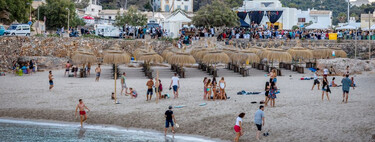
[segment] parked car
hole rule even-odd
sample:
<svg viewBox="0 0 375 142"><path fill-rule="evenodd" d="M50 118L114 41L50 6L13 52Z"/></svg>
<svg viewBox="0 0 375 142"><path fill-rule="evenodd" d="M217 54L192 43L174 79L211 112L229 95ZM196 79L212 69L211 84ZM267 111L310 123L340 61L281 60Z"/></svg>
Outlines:
<svg viewBox="0 0 375 142"><path fill-rule="evenodd" d="M5 29L4 35L19 36L30 36L30 26L27 24L12 24L6 31Z"/></svg>
<svg viewBox="0 0 375 142"><path fill-rule="evenodd" d="M4 34L5 30L4 26L0 25L0 36L3 36Z"/></svg>

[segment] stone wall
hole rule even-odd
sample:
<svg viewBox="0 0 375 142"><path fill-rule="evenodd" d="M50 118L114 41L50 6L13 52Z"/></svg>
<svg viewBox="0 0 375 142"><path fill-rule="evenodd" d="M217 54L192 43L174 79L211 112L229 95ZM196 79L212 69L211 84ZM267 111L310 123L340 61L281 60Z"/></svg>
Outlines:
<svg viewBox="0 0 375 142"><path fill-rule="evenodd" d="M56 62L52 64L58 63L57 60L69 60L73 52L79 48L87 45L93 52L96 56L100 56L102 53L102 51L109 48L115 44L119 44L122 50L132 54L137 48L146 47L144 40L134 40L112 39L83 38L66 38L50 37L46 38L42 37L0 37L0 71L7 71L11 68L13 60L14 61L30 59L32 58L27 56L38 56L36 57L32 57L47 63L38 62L41 64L49 65L48 60L55 60ZM172 46L172 44L168 42L156 40L148 40L151 44L156 52L160 53L167 47Z"/></svg>

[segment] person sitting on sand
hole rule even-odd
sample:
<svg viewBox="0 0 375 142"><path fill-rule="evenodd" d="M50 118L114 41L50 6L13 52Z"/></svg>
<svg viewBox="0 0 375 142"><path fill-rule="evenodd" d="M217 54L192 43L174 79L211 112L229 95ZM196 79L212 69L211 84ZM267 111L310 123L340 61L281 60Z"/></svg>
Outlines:
<svg viewBox="0 0 375 142"><path fill-rule="evenodd" d="M269 83L271 84L270 89L269 95L270 105L271 107L275 107L275 101L277 92L277 88L274 82Z"/></svg>
<svg viewBox="0 0 375 142"><path fill-rule="evenodd" d="M217 87L217 82L215 77L214 77L211 84L213 85L211 86L212 90L213 94L212 92L213 96L213 100L215 101L215 100L217 96L217 91L216 93Z"/></svg>
<svg viewBox="0 0 375 142"><path fill-rule="evenodd" d="M167 130L169 127L170 124L172 128L172 133L175 133L174 128L174 123L176 123L176 120L172 110L172 106L167 107L170 109L166 111L165 114L166 121L165 124L165 137L167 134Z"/></svg>
<svg viewBox="0 0 375 142"><path fill-rule="evenodd" d="M329 70L329 74L332 75L334 74L332 73L336 74L335 70L332 65Z"/></svg>
<svg viewBox="0 0 375 142"><path fill-rule="evenodd" d="M211 79L208 79L208 80L205 86L207 90L206 89L207 93L207 100L210 100L211 98L211 90L212 92L211 85Z"/></svg>
<svg viewBox="0 0 375 142"><path fill-rule="evenodd" d="M83 103L82 99L79 99L79 103L76 108L75 115L76 119L77 117L77 111L79 108L80 118L81 127L83 127L83 122L87 120L87 115L85 111L85 109L87 109L89 113L90 111L87 106Z"/></svg>
<svg viewBox="0 0 375 142"><path fill-rule="evenodd" d="M319 91L320 89L320 83L318 79L318 73L317 72L319 71L319 67L314 73L314 82L311 90L313 90L314 86L317 85L318 89Z"/></svg>
<svg viewBox="0 0 375 142"><path fill-rule="evenodd" d="M204 95L203 99L205 100L207 97L207 92L208 94L206 86L208 80L207 77L204 77L203 83L204 87Z"/></svg>
<svg viewBox="0 0 375 142"><path fill-rule="evenodd" d="M268 82L266 82L265 87L265 104L264 102L265 106L267 106L270 99L269 97L270 87L270 83Z"/></svg>
<svg viewBox="0 0 375 142"><path fill-rule="evenodd" d="M125 93L128 95L132 95L131 96L132 99L137 97L138 94L137 94L136 90L132 89L134 88L129 88L129 93Z"/></svg>
<svg viewBox="0 0 375 142"><path fill-rule="evenodd" d="M245 114L246 113L240 113L236 119L236 123L235 124L234 129L236 133L236 135L234 139L235 142L238 142L240 137L241 136L243 135L242 124L243 124L242 119L244 118Z"/></svg>
<svg viewBox="0 0 375 142"><path fill-rule="evenodd" d="M331 92L329 87L328 82L327 76L324 76L323 78L322 93L322 102L324 98L324 94L325 92L328 100L329 102L330 100L328 94L328 92Z"/></svg>
<svg viewBox="0 0 375 142"><path fill-rule="evenodd" d="M219 82L220 94L220 99L225 99L226 101L227 98L225 94L226 82L225 83L224 78L223 76Z"/></svg>
<svg viewBox="0 0 375 142"><path fill-rule="evenodd" d="M329 86L335 87L339 86L334 82L335 78L334 76L331 82L331 85Z"/></svg>
<svg viewBox="0 0 375 142"><path fill-rule="evenodd" d="M152 89L154 85L153 79L151 77L148 82L146 84L147 88L148 87L146 96L147 98L148 99L146 101L150 100L150 102L153 94L153 89Z"/></svg>
<svg viewBox="0 0 375 142"><path fill-rule="evenodd" d="M264 106L261 105L259 108L260 109L256 111L254 119L254 122L256 126L258 131L256 133L256 139L259 140L260 132L261 134L262 126L266 125L265 124L265 121Z"/></svg>
<svg viewBox="0 0 375 142"><path fill-rule="evenodd" d="M111 97L112 101L113 100L115 99L114 94L114 92L112 92Z"/></svg>

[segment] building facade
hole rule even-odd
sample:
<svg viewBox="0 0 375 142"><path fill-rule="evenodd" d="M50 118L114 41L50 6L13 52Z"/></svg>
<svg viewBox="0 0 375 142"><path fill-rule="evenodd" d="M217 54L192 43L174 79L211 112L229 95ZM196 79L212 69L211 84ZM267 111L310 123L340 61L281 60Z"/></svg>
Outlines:
<svg viewBox="0 0 375 142"><path fill-rule="evenodd" d="M193 12L193 0L160 0L160 10L163 12L170 12L175 10L178 9L184 10L186 12Z"/></svg>
<svg viewBox="0 0 375 142"><path fill-rule="evenodd" d="M298 15L298 21L297 25L305 24L306 23L310 23L310 21L313 25L315 23L320 25L323 27L329 28L332 27L332 11L321 10L317 10L311 9L313 10L308 9L307 11L301 11Z"/></svg>
<svg viewBox="0 0 375 142"><path fill-rule="evenodd" d="M90 16L95 17L99 17L99 14L102 10L102 6L98 5L97 4L97 0L90 0L89 5L85 8L84 12L85 10L84 14Z"/></svg>
<svg viewBox="0 0 375 142"><path fill-rule="evenodd" d="M369 24L371 28L372 25L375 25L375 12L371 13L373 14L361 14L361 27L362 29L367 28L369 28Z"/></svg>

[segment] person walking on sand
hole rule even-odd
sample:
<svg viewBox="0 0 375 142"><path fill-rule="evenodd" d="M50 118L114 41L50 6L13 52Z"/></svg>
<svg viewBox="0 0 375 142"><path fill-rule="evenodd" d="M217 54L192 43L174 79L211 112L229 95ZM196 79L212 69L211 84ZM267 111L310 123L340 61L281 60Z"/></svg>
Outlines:
<svg viewBox="0 0 375 142"><path fill-rule="evenodd" d="M49 77L48 75L49 81L49 85L50 83L49 90L51 90L54 86L53 81L54 77L53 79L52 71L49 71Z"/></svg>
<svg viewBox="0 0 375 142"><path fill-rule="evenodd" d="M150 100L150 102L153 94L153 89L154 83L152 78L150 78L146 84L147 88L148 87L146 96L147 98L146 102L147 101ZM150 99L149 97L150 95Z"/></svg>
<svg viewBox="0 0 375 142"><path fill-rule="evenodd" d="M169 88L173 87L174 99L178 98L179 92L178 94L179 87L180 89L180 84L178 76L177 78L177 73L176 72L172 78L171 83Z"/></svg>
<svg viewBox="0 0 375 142"><path fill-rule="evenodd" d="M269 101L270 101L270 95L269 97L270 92L269 94L270 90L270 83L268 82L266 82L265 87L265 104L264 102L265 106L267 106ZM272 105L272 102L271 103Z"/></svg>
<svg viewBox="0 0 375 142"><path fill-rule="evenodd" d="M87 111L90 112L90 111L87 106L83 103L82 99L79 99L79 104L77 104L75 114L76 119L77 117L77 112L79 108L80 119L81 127L83 127L83 122L87 120L87 115L85 109L89 110Z"/></svg>
<svg viewBox="0 0 375 142"><path fill-rule="evenodd" d="M66 68L64 75L65 77L66 75L67 72L69 77L69 73L71 65L68 60L67 63L65 65L65 70Z"/></svg>
<svg viewBox="0 0 375 142"><path fill-rule="evenodd" d="M342 101L343 103L347 103L348 99L349 91L352 84L353 83L352 80L349 79L349 75L347 73L345 77L346 78L343 78L341 82L342 84L343 95L343 99ZM353 88L354 90L354 85Z"/></svg>
<svg viewBox="0 0 375 142"><path fill-rule="evenodd" d="M167 134L167 130L169 127L169 125L171 125L172 131L172 133L175 133L174 128L174 123L176 123L176 120L172 110L172 106L169 106L169 108L165 113L166 122L165 123L165 137Z"/></svg>
<svg viewBox="0 0 375 142"><path fill-rule="evenodd" d="M324 98L324 94L325 92L328 100L329 102L330 100L328 94L328 92L331 93L331 91L329 87L328 82L327 76L324 76L323 78L322 93L322 102Z"/></svg>
<svg viewBox="0 0 375 142"><path fill-rule="evenodd" d="M320 83L318 79L318 75L317 72L319 71L319 67L314 73L314 82L311 90L314 90L312 89L316 86L314 85L317 85L319 91L320 89Z"/></svg>
<svg viewBox="0 0 375 142"><path fill-rule="evenodd" d="M256 111L254 119L254 122L256 126L258 131L256 133L256 139L259 140L260 132L261 134L262 126L266 125L265 124L265 120L264 107L262 104L259 108L260 109Z"/></svg>
<svg viewBox="0 0 375 142"><path fill-rule="evenodd" d="M220 99L225 99L226 101L227 98L225 94L226 93L225 90L226 86L226 82L225 81L223 76L219 82L220 94Z"/></svg>
<svg viewBox="0 0 375 142"><path fill-rule="evenodd" d="M243 135L242 124L243 124L242 119L244 118L245 114L246 113L240 113L237 118L236 121L234 128L234 129L236 133L236 135L234 139L235 142L238 142L240 137L241 136Z"/></svg>
<svg viewBox="0 0 375 142"><path fill-rule="evenodd" d="M126 74L124 71L121 77L121 83L122 89L120 93L121 95L124 90L126 91L124 93L126 96L127 90L128 89L125 81L126 79Z"/></svg>
<svg viewBox="0 0 375 142"><path fill-rule="evenodd" d="M96 74L96 80L94 81L98 82L100 78L101 70L100 65L99 63L95 70Z"/></svg>

